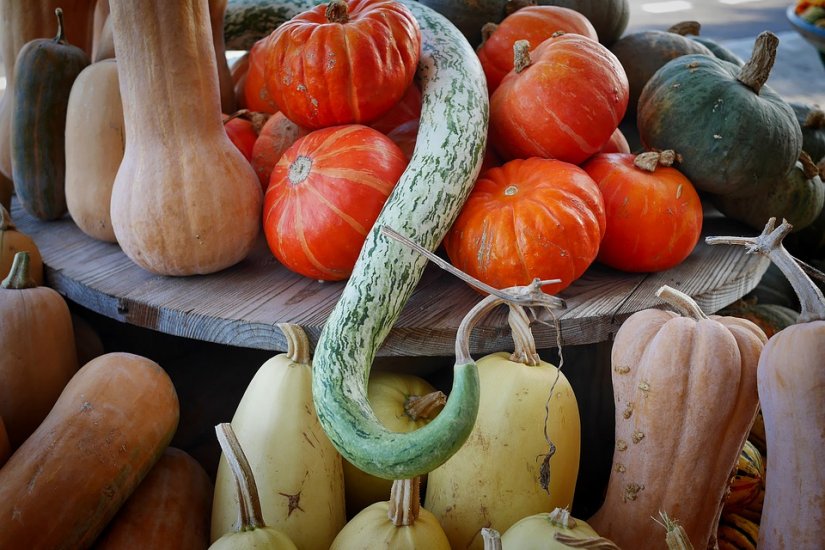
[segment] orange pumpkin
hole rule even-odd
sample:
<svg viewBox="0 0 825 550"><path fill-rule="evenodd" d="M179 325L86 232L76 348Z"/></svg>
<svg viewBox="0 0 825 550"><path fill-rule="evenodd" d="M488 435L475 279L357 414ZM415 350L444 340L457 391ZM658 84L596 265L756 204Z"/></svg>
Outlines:
<svg viewBox="0 0 825 550"><path fill-rule="evenodd" d="M411 84L408 88L403 97L388 111L380 117L369 124L369 126L385 134L387 134L394 129L410 121L418 121L420 117L422 101L421 92L415 84Z"/></svg>
<svg viewBox="0 0 825 550"><path fill-rule="evenodd" d="M558 160L533 158L525 160L513 160L500 167L487 170L479 179L444 242L449 258L456 267L494 287L501 288L528 284L534 279L561 279L560 283L544 286L543 290L551 295L561 291L582 275L595 258L605 229L605 213L603 200L597 185L581 168Z"/></svg>
<svg viewBox="0 0 825 550"><path fill-rule="evenodd" d="M598 153L631 153L630 145L621 130L617 128L608 140L602 147Z"/></svg>
<svg viewBox="0 0 825 550"><path fill-rule="evenodd" d="M598 155L582 166L598 185L604 198L606 214L606 231L599 250L598 260L608 266L628 272L652 272L666 270L680 263L691 253L698 241L702 229L703 209L698 194L691 183L681 172L670 166L674 158L671 150L669 154L649 153L638 155L616 153Z"/></svg>
<svg viewBox="0 0 825 550"><path fill-rule="evenodd" d="M248 52L248 65L243 85L243 94L245 107L252 111L273 114L278 111L278 107L270 96L266 85L265 74L265 61L266 37L257 41Z"/></svg>
<svg viewBox="0 0 825 550"><path fill-rule="evenodd" d="M298 139L306 135L310 131L297 125L280 112L276 112L264 124L252 148L251 164L262 185L264 192L268 186L273 168L287 149Z"/></svg>
<svg viewBox="0 0 825 550"><path fill-rule="evenodd" d="M614 55L597 42L577 34L562 34L547 39L528 54L526 42L519 41L516 66L503 80L491 97L489 134L492 144L504 159L537 157L554 158L575 164L582 162L598 151L616 129L625 112L628 102L628 82L624 70Z"/></svg>
<svg viewBox="0 0 825 550"><path fill-rule="evenodd" d="M597 33L588 19L577 11L564 7L543 5L523 7L505 18L489 35L480 46L477 53L486 77L489 91L492 94L503 79L514 67L513 47L517 40L528 40L531 50L558 31L585 36L598 42Z"/></svg>

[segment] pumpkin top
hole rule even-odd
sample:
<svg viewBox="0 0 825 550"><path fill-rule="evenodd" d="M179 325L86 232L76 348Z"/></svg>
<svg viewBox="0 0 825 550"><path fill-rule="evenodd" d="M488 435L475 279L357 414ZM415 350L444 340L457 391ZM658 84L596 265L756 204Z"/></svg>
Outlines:
<svg viewBox="0 0 825 550"><path fill-rule="evenodd" d="M325 15L328 22L344 24L348 22L349 20L348 6L346 0L333 0L326 6Z"/></svg>
<svg viewBox="0 0 825 550"><path fill-rule="evenodd" d="M15 254L10 272L6 278L0 283L0 287L7 289L14 289L21 290L25 289L36 288L37 284L31 276L29 268L30 260L29 252L21 251Z"/></svg>
<svg viewBox="0 0 825 550"><path fill-rule="evenodd" d="M776 52L779 41L778 36L768 31L760 33L756 40L751 58L742 66L737 77L738 80L758 94L768 79L776 57Z"/></svg>

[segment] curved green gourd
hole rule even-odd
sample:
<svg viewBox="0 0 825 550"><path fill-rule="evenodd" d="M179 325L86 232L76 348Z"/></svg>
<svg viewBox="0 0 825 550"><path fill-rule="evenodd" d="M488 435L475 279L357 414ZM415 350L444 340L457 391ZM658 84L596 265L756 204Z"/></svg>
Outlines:
<svg viewBox="0 0 825 550"><path fill-rule="evenodd" d="M356 265L340 299L330 315L314 352L313 393L318 416L332 442L345 458L367 473L388 479L405 479L424 474L447 460L466 439L474 423L478 407L478 378L474 362L456 365L453 388L446 406L435 420L420 430L403 434L388 431L376 418L367 400L367 382L374 355L396 321L422 275L427 259L378 232L381 225L390 227L433 251L454 221L479 172L486 143L489 104L484 76L480 64L466 39L447 19L416 1L404 0L418 21L422 31L422 52L418 74L422 90L422 111L415 153L367 238ZM274 13L287 18L318 3L310 0L272 1ZM227 14L233 13L237 0L228 4Z"/></svg>

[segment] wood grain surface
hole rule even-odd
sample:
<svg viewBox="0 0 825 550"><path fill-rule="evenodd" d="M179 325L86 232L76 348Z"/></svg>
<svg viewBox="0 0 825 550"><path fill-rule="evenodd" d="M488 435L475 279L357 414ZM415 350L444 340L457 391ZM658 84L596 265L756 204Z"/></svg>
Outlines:
<svg viewBox="0 0 825 550"><path fill-rule="evenodd" d="M262 237L245 261L216 274L178 278L154 275L142 269L126 257L117 245L97 241L83 234L68 216L53 222L41 222L26 214L15 200L11 214L18 228L33 237L44 259L47 284L74 302L110 318L178 336L242 347L286 351L286 341L276 323L287 322L302 325L314 346L322 327L345 284L313 281L288 271L271 255ZM693 296L707 313L713 313L753 289L769 264L766 258L746 255L741 247L707 246L702 239L688 259L672 270L650 274L622 273L594 263L584 276L559 295L567 301L567 309L557 312L563 346L609 341L624 319L640 309L664 306L654 292L665 283ZM382 356L452 356L456 330L462 318L480 298L480 294L431 264L378 354ZM471 348L478 355L513 347L503 306L482 322L473 333ZM702 235L755 235L754 231L718 215L708 215ZM533 330L539 348L555 347L558 339L549 314L539 311Z"/></svg>

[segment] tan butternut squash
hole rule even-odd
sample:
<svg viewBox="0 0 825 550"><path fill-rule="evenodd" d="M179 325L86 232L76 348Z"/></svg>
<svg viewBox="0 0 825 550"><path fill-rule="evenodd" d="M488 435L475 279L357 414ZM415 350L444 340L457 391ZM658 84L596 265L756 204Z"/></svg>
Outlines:
<svg viewBox="0 0 825 550"><path fill-rule="evenodd" d="M110 353L88 363L76 373L39 427L12 456L0 472L0 548L24 548L73 549L89 547L162 454L175 432L179 416L178 399L169 376L157 363L142 357L125 353Z"/></svg>
<svg viewBox="0 0 825 550"><path fill-rule="evenodd" d="M234 113L238 108L235 93L235 86L226 56L226 51L224 39L224 18L228 0L208 0L211 32L217 67L222 111L226 113Z"/></svg>
<svg viewBox="0 0 825 550"><path fill-rule="evenodd" d="M110 214L112 189L126 147L123 108L120 94L117 64L116 60L110 59L89 65L78 76L70 93L66 121L66 181L65 186L66 202L69 213L81 231L93 238L109 242L116 242Z"/></svg>
<svg viewBox="0 0 825 550"><path fill-rule="evenodd" d="M114 231L121 248L135 263L154 273L168 275L186 275L211 273L233 265L246 257L254 243L261 224L262 192L253 169L227 137L222 124L217 71L212 43L207 0L149 1L111 0L110 5L127 136L126 150L113 187L111 213Z"/></svg>
<svg viewBox="0 0 825 550"><path fill-rule="evenodd" d="M19 51L27 42L39 38L54 37L54 12L59 6L63 11L66 21L65 34L69 42L90 53L92 45L94 13L96 0L0 0L0 56L5 69L7 91L13 89L15 80L14 65ZM0 172L9 180L12 176L10 139L11 137L11 122L12 94L6 92L0 99Z"/></svg>
<svg viewBox="0 0 825 550"><path fill-rule="evenodd" d="M9 274L16 252L27 251L29 255L29 274L38 287L43 285L43 267L42 258L35 242L27 235L17 230L9 212L6 208L0 205L0 279L5 277Z"/></svg>
<svg viewBox="0 0 825 550"><path fill-rule="evenodd" d="M825 354L825 297L782 245L782 240L793 228L785 221L777 228L772 217L759 237L752 238L715 237L707 239L710 244L732 244L746 246L749 252L767 255L789 280L800 300L801 312L798 322L776 333L767 343L759 360L758 373L758 387L767 443L764 504L759 531L758 547L773 550L812 550L822 548L823 538L817 527L825 523L825 470L820 459L825 448L825 370L822 365Z"/></svg>
<svg viewBox="0 0 825 550"><path fill-rule="evenodd" d="M96 0L93 18L93 31L91 57L94 61L98 56L98 51L100 48L103 40L104 30L110 11L109 0Z"/></svg>
<svg viewBox="0 0 825 550"><path fill-rule="evenodd" d="M68 382L78 369L72 323L68 307L63 298L52 288L36 286L29 276L29 256L27 252L17 252L10 272L0 285L0 353L0 413L4 420L12 449L17 449L45 418Z"/></svg>
<svg viewBox="0 0 825 550"><path fill-rule="evenodd" d="M209 545L209 517L212 495L212 482L203 467L187 453L174 447L168 447L107 527L95 544L95 550L127 550L141 548L156 550L202 550Z"/></svg>
<svg viewBox="0 0 825 550"><path fill-rule="evenodd" d="M94 44L94 54L91 61L94 63L107 59L111 59L115 57L114 43L111 19L107 16L100 30L100 33Z"/></svg>
<svg viewBox="0 0 825 550"><path fill-rule="evenodd" d="M661 540L660 527L652 520L662 512L679 519L690 542L697 548L712 548L728 482L757 410L756 366L766 338L762 330L749 321L733 317L706 316L690 297L668 287L662 287L658 294L680 313L658 309L646 309L633 314L622 324L614 340L612 354L612 376L615 404L615 445L612 469L604 504L588 522L597 532L623 548L647 548L651 540Z"/></svg>

